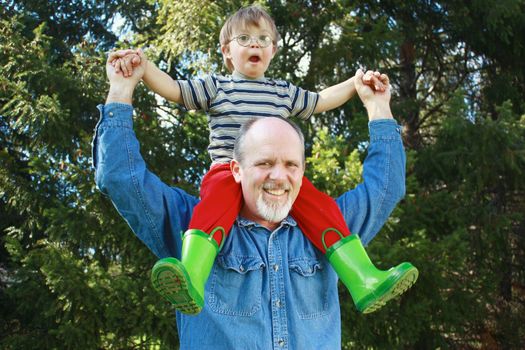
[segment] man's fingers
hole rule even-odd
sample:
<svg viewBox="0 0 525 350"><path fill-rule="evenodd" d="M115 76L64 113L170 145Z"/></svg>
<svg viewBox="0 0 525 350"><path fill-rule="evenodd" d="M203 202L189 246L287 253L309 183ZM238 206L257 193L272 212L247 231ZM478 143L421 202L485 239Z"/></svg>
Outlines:
<svg viewBox="0 0 525 350"><path fill-rule="evenodd" d="M362 82L366 85L370 86L373 90L381 92L385 91L389 83L389 79L387 75L386 74L382 74L378 71L367 70L364 74L362 78Z"/></svg>
<svg viewBox="0 0 525 350"><path fill-rule="evenodd" d="M112 62L119 58L121 58L129 54L136 54L137 52L136 50L130 49L125 49L123 50L118 50L110 52L108 56L108 62Z"/></svg>
<svg viewBox="0 0 525 350"><path fill-rule="evenodd" d="M113 65L115 69L115 73L117 73L117 74L121 72L120 61L120 59L116 59L113 61Z"/></svg>
<svg viewBox="0 0 525 350"><path fill-rule="evenodd" d="M125 77L129 76L129 72L128 67L127 67L123 58L119 58L119 61L120 67L123 73L124 78Z"/></svg>
<svg viewBox="0 0 525 350"><path fill-rule="evenodd" d="M387 74L381 74L379 78L383 84L388 85L389 83L389 78Z"/></svg>
<svg viewBox="0 0 525 350"><path fill-rule="evenodd" d="M382 92L385 90L385 85L380 81L378 77L374 74L371 79L371 85L374 89L374 90Z"/></svg>

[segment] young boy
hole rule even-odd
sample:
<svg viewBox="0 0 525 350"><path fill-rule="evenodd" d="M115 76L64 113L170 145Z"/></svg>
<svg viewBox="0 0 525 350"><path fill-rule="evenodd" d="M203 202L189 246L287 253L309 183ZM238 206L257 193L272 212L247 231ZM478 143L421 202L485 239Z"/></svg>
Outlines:
<svg viewBox="0 0 525 350"><path fill-rule="evenodd" d="M208 150L212 159L212 166L203 179L201 187L201 201L195 208L188 230L184 235L181 260L165 258L158 261L151 272L153 287L180 311L189 314L198 314L204 305L204 287L216 257L240 210L242 203L241 187L235 181L230 170L234 142L241 126L249 119L276 115L286 118L293 116L307 120L311 115L336 108L349 100L355 94L354 77L317 93L309 92L284 81L266 78L264 74L276 52L279 38L274 20L259 6L249 6L238 11L227 20L220 33L221 49L225 63L232 76L209 75L201 79L177 82L146 59L141 51L125 50L110 54L110 60L117 70L129 77L134 65L145 64L144 82L154 91L169 100L183 104L189 109L202 109L209 115L210 143ZM403 263L386 271L378 270L369 259L357 235L351 235L338 207L332 198L316 189L307 178L303 178L301 189L292 209L291 213L306 236L327 258L350 292L358 310L364 313L372 312L380 308L389 300L405 291L417 280L418 270L409 263ZM383 74L368 72L362 81L380 92L384 90L389 78ZM269 196L280 196L284 190L264 189Z"/></svg>

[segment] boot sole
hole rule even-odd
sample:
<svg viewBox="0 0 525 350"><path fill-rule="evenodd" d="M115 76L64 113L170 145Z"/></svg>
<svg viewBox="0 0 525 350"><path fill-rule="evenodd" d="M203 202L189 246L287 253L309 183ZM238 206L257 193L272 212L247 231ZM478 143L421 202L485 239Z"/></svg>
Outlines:
<svg viewBox="0 0 525 350"><path fill-rule="evenodd" d="M171 303L177 310L185 314L192 315L196 315L202 310L203 304L203 298L199 296L195 289L192 285L189 277L183 265L179 260L172 258L162 259L156 263L152 270L151 281L155 290Z"/></svg>
<svg viewBox="0 0 525 350"><path fill-rule="evenodd" d="M387 302L406 292L416 281L418 277L418 269L407 263L400 269L403 270L392 276L377 288L376 292L372 295L367 296L360 301L357 305L358 310L365 314L374 312L385 306Z"/></svg>

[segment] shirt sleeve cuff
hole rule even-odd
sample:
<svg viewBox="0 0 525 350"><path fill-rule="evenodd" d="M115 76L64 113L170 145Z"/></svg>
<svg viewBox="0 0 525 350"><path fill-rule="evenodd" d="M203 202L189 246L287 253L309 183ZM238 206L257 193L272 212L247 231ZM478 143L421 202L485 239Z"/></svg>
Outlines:
<svg viewBox="0 0 525 350"><path fill-rule="evenodd" d="M401 134L401 127L395 119L378 119L369 122L368 126L369 126L370 139L372 141L380 139L399 139Z"/></svg>
<svg viewBox="0 0 525 350"><path fill-rule="evenodd" d="M97 106L100 112L101 117L100 122L108 122L127 126L132 127L133 119L133 108L131 105L123 103L111 103L104 105L101 104Z"/></svg>

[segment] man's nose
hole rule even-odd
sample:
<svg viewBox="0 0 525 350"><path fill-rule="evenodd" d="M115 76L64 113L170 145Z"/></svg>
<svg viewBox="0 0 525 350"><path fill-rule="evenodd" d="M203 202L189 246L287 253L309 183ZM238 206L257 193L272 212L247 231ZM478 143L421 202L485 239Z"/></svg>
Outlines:
<svg viewBox="0 0 525 350"><path fill-rule="evenodd" d="M282 180L286 179L286 169L284 166L280 165L276 165L272 167L270 174L270 178L273 180Z"/></svg>

